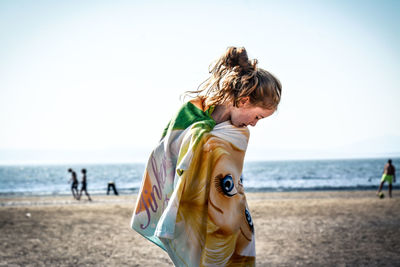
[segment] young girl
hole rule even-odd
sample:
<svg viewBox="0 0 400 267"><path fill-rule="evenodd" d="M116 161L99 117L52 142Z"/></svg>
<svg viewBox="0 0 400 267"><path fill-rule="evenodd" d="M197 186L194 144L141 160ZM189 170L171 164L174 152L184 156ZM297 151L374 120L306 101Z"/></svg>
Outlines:
<svg viewBox="0 0 400 267"><path fill-rule="evenodd" d="M255 126L260 119L270 116L276 109L280 101L282 88L279 80L267 71L257 67L257 60L249 60L245 48L230 47L220 59L215 64L210 70L211 76L200 90L194 92L197 93L205 93L207 106L216 106L212 115L217 124L224 121L229 120L237 127L241 127L250 125Z"/></svg>
<svg viewBox="0 0 400 267"><path fill-rule="evenodd" d="M168 252L171 259L177 266L232 265L254 266L255 260L254 229L244 193L242 170L243 162L249 136L247 125L255 126L259 120L268 117L276 110L281 98L281 85L278 79L268 72L257 67L257 60L248 60L247 51L243 48L229 47L225 53L212 67L210 71L211 75L199 89L187 93L197 95L192 100L184 104L167 126L157 147L153 150L146 167L131 224L132 228Z"/></svg>
<svg viewBox="0 0 400 267"><path fill-rule="evenodd" d="M210 69L211 76L200 86L199 90L193 91L188 91L187 95L197 94L198 97L185 104L178 113L178 118L185 113L189 112L191 116L185 117L186 121L179 121L178 128L184 129L196 121L200 121L209 117L217 124L226 121L230 121L235 127L255 126L258 121L273 114L277 108L281 98L282 87L279 80L266 70L257 67L257 60L249 60L246 50L243 48L229 47L226 51ZM191 103L198 107L202 112L187 106ZM164 131L163 137L171 126L171 122Z"/></svg>

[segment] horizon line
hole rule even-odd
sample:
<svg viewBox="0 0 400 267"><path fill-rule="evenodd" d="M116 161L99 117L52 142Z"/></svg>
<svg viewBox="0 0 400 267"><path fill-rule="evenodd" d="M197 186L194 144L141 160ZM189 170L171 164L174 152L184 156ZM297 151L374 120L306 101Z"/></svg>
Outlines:
<svg viewBox="0 0 400 267"><path fill-rule="evenodd" d="M68 161L64 160L56 161L51 161L47 160L37 161L28 160L24 161L0 161L0 166L36 165L69 165L85 165L83 164L92 165L115 165L122 164L120 165L131 164L146 164L146 160L109 160L87 161ZM244 163L265 162L274 162L297 161L318 161L341 160L352 160L385 159L400 159L400 153L396 153L396 155L388 156L372 156L344 157L318 157L296 158L278 158L274 159L272 158L260 159L258 160L254 159L244 160Z"/></svg>

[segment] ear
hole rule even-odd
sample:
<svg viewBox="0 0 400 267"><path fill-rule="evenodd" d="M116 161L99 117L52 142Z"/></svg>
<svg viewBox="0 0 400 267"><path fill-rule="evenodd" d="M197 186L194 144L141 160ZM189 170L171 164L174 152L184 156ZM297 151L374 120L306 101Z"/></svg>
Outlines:
<svg viewBox="0 0 400 267"><path fill-rule="evenodd" d="M248 96L246 97L244 97L240 99L238 103L238 107L240 107L244 106L248 103L250 103L250 100Z"/></svg>

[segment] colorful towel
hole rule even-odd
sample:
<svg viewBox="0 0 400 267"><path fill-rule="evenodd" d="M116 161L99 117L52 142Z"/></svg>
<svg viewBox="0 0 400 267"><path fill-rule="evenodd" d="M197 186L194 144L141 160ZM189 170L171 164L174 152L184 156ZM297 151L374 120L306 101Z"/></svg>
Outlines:
<svg viewBox="0 0 400 267"><path fill-rule="evenodd" d="M204 109L202 101L192 101L184 105L165 130L159 144L151 155L147 164L131 223L132 228L168 252L169 256L176 266L255 266L255 249L254 228L247 204L241 177L244 157L249 137L249 132L247 128L238 128L227 122L215 125L215 121L211 118L212 108Z"/></svg>

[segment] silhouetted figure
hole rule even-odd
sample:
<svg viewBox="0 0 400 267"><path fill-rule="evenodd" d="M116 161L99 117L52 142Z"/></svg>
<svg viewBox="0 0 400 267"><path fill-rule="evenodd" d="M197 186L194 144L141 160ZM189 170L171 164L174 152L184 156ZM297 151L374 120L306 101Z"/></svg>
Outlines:
<svg viewBox="0 0 400 267"><path fill-rule="evenodd" d="M392 165L392 161L390 158L387 163L384 167L384 171L382 177L380 185L378 189L377 195L379 195L381 191L385 181L388 182L389 192L389 196L391 199L392 195L392 183L396 182L395 169L396 168Z"/></svg>
<svg viewBox="0 0 400 267"><path fill-rule="evenodd" d="M82 177L82 186L79 194L78 201L82 195L83 190L84 191L86 195L87 196L89 201L91 201L90 195L88 194L87 189L86 171L86 170L87 169L82 169L81 171L83 176Z"/></svg>
<svg viewBox="0 0 400 267"><path fill-rule="evenodd" d="M112 181L111 180L108 184L107 193L108 196L111 188L112 188L114 192L115 195L118 195L118 193L116 189L115 183Z"/></svg>
<svg viewBox="0 0 400 267"><path fill-rule="evenodd" d="M76 173L70 168L69 167L68 172L72 173L71 174L71 179L69 180L69 184L72 181L71 189L74 199L78 199L78 182Z"/></svg>

